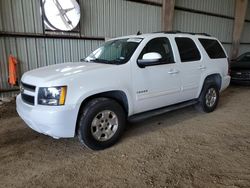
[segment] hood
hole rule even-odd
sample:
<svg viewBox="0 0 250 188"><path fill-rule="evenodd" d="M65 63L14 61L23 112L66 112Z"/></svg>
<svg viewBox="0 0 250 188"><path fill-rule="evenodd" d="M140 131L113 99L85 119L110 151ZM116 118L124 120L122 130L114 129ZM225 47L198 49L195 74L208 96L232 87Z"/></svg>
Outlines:
<svg viewBox="0 0 250 188"><path fill-rule="evenodd" d="M115 65L113 65L100 63L86 62L78 62L72 63L65 63L53 65L36 69L27 72L23 75L22 80L24 83L35 84L44 83L53 81L62 80L65 78L71 77L80 74L94 70L106 68L110 67Z"/></svg>

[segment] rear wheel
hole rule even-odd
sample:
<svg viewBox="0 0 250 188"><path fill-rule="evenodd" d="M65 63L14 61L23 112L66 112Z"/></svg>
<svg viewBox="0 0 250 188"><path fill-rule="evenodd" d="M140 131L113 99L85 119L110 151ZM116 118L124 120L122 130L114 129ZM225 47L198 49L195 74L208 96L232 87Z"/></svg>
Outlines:
<svg viewBox="0 0 250 188"><path fill-rule="evenodd" d="M104 149L111 146L116 143L121 136L124 130L126 120L124 111L122 107L115 101L111 99L105 98L98 98L90 101L86 105L81 112L78 124L78 137L81 143L82 143L89 148L95 150L99 150Z"/></svg>
<svg viewBox="0 0 250 188"><path fill-rule="evenodd" d="M199 104L198 104L200 108L201 109L205 112L209 113L210 112L214 111L217 106L219 99L219 90L216 84L212 83L205 83L203 89L199 98Z"/></svg>

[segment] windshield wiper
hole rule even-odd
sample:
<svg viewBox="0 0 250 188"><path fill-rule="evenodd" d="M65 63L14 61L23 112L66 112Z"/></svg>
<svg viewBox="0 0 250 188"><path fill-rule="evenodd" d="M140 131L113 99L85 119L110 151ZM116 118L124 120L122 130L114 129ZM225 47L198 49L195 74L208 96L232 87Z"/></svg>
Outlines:
<svg viewBox="0 0 250 188"><path fill-rule="evenodd" d="M79 60L82 62L88 62L86 63L93 62L97 62L96 59L87 60L86 58L83 58Z"/></svg>
<svg viewBox="0 0 250 188"><path fill-rule="evenodd" d="M96 58L97 59L92 59L88 61L84 60L87 62L94 62L98 63L111 64L119 64L121 63L117 60L113 60L109 61L111 60L100 59Z"/></svg>
<svg viewBox="0 0 250 188"><path fill-rule="evenodd" d="M80 59L81 62L85 62L90 63L90 62L94 63L98 63L111 64L115 64L117 65L122 64L123 60L124 59L120 59L118 58L114 60L108 60L96 58L97 59L88 59L88 60L85 58Z"/></svg>

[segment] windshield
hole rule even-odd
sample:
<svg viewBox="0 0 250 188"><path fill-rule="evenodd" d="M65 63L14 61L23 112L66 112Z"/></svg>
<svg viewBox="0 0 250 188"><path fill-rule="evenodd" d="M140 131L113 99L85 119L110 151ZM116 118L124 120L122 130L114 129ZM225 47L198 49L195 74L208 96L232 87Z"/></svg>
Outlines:
<svg viewBox="0 0 250 188"><path fill-rule="evenodd" d="M142 40L142 38L124 38L126 39L121 39L109 41L105 43L100 47L90 54L84 61L101 63L114 64L121 64L125 63L129 60L136 49Z"/></svg>

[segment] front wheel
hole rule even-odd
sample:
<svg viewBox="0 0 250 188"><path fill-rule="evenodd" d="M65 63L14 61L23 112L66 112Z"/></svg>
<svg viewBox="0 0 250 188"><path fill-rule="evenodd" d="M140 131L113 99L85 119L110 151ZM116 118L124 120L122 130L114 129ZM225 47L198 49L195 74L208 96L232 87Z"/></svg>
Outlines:
<svg viewBox="0 0 250 188"><path fill-rule="evenodd" d="M216 84L212 84L208 83L210 84L206 84L203 89L199 98L199 104L198 104L203 111L208 113L214 111L217 106L219 99L219 90Z"/></svg>
<svg viewBox="0 0 250 188"><path fill-rule="evenodd" d="M81 143L82 143L89 148L93 150L99 150L104 149L111 146L116 143L121 136L125 128L125 124L126 120L124 111L120 104L115 101L111 99L105 98L98 98L90 101L86 105L80 113L80 117L78 123L78 137Z"/></svg>

